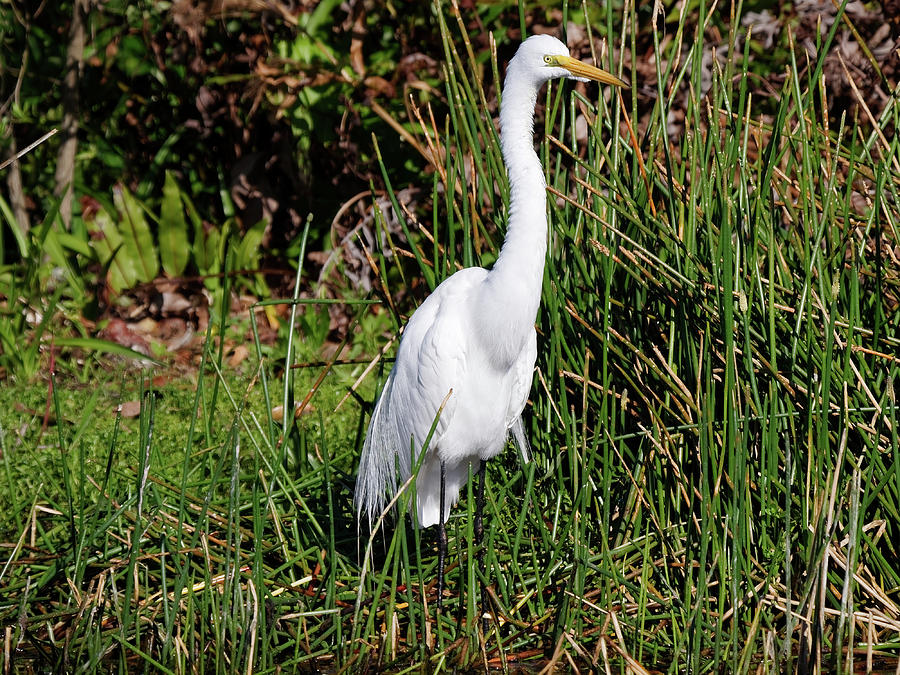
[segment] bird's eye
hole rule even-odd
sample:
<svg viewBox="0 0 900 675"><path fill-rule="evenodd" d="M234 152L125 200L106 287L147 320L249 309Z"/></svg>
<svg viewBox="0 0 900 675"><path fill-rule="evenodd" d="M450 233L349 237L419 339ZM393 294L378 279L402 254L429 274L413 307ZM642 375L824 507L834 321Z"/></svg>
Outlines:
<svg viewBox="0 0 900 675"><path fill-rule="evenodd" d="M544 63L549 65L552 64L553 60L552 56L546 54L543 58Z"/></svg>

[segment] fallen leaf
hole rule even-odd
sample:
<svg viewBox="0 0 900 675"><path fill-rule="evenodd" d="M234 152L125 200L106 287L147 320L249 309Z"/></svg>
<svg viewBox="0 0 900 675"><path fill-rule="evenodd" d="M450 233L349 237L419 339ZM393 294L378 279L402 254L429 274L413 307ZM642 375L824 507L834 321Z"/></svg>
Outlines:
<svg viewBox="0 0 900 675"><path fill-rule="evenodd" d="M228 360L228 365L234 368L244 361L249 356L249 351L245 345L237 345L234 349Z"/></svg>
<svg viewBox="0 0 900 675"><path fill-rule="evenodd" d="M120 404L116 407L115 412L120 413L123 418L135 418L139 416L141 411L141 400L132 400Z"/></svg>

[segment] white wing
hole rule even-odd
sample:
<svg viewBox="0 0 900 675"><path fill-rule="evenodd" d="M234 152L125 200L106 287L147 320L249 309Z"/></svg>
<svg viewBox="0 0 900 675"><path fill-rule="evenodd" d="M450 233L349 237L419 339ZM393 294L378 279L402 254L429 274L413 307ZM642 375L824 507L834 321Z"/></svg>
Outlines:
<svg viewBox="0 0 900 675"><path fill-rule="evenodd" d="M527 402L531 390L537 353L536 331L533 331L515 366L515 378L507 416L507 428L512 431L513 438L524 462L528 462L530 458L530 448L521 418L521 414Z"/></svg>
<svg viewBox="0 0 900 675"><path fill-rule="evenodd" d="M370 522L380 514L386 504L396 493L398 488L412 473L423 445L442 405L446 401L428 447L428 456L436 458L442 437L452 419L459 398L448 394L460 386L467 360L468 337L472 334L467 299L488 273L483 268L467 268L456 273L441 284L423 303L409 320L400 343L396 361L371 419L362 453L355 498L359 515L365 512ZM421 493L433 492L431 485L423 485L421 472L417 487ZM426 475L435 476L433 465Z"/></svg>

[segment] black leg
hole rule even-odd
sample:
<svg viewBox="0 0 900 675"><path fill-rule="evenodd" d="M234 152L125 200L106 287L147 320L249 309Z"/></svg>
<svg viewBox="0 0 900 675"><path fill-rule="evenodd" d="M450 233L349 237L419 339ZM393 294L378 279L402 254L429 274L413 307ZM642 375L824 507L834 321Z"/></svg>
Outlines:
<svg viewBox="0 0 900 675"><path fill-rule="evenodd" d="M486 463L482 462L477 474L478 481L476 489L476 501L473 530L479 568L483 571L484 567L484 550L481 546L484 532L483 523L484 498L485 484L485 473Z"/></svg>
<svg viewBox="0 0 900 675"><path fill-rule="evenodd" d="M437 613L441 614L444 586L444 574L447 550L447 537L444 519L445 491L445 465L441 461L440 472L439 518L438 525L438 566L437 589Z"/></svg>
<svg viewBox="0 0 900 675"><path fill-rule="evenodd" d="M476 558L479 570L483 577L485 572L485 565L484 560L485 556L483 516L485 497L486 467L486 462L482 461L479 469L477 473L478 479L476 498L476 507L473 526L474 542L476 549ZM483 618L483 629L486 633L489 627L487 618L484 618L485 600L484 587L482 583L481 594L481 610Z"/></svg>

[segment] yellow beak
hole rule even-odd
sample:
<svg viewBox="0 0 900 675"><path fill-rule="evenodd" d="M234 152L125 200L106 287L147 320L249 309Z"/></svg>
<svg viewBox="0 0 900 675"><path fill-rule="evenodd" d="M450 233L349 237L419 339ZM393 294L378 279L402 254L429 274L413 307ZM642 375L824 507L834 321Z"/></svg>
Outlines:
<svg viewBox="0 0 900 675"><path fill-rule="evenodd" d="M602 83L620 87L628 88L628 84L622 80L608 72L590 65L568 56L560 55L552 57L552 64L564 68L577 77L582 77Z"/></svg>

